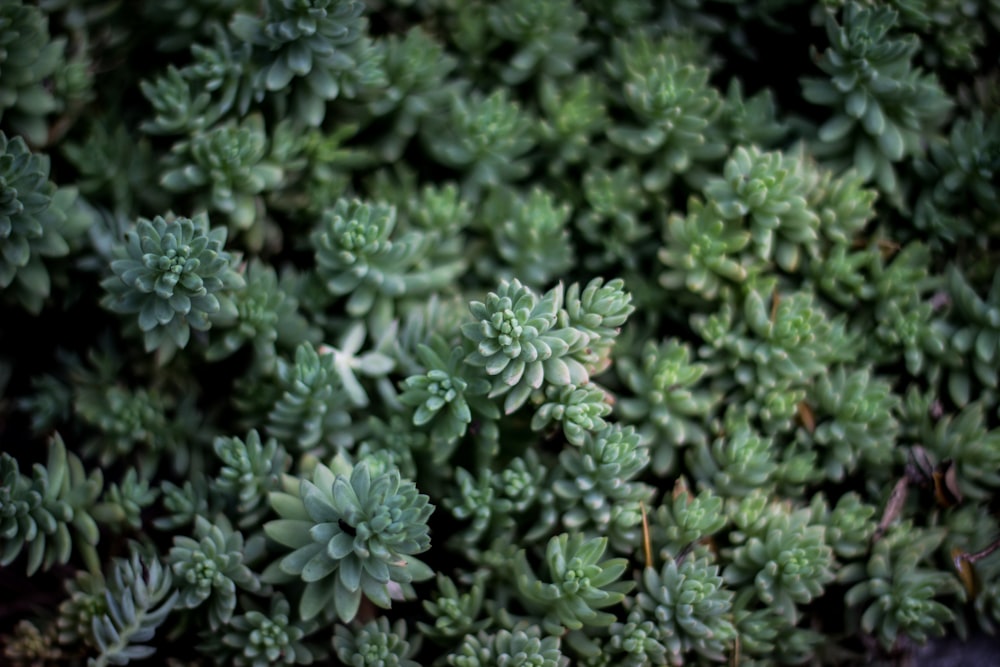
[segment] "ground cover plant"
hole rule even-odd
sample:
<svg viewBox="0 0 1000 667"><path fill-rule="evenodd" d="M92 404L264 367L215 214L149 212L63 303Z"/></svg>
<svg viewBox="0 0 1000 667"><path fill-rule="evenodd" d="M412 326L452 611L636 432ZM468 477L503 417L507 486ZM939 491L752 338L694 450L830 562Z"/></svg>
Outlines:
<svg viewBox="0 0 1000 667"><path fill-rule="evenodd" d="M629 666L699 664L894 664L932 637L994 633L1000 620L1000 429L1000 108L1000 4L994 0L767 0L159 0L6 0L0 4L0 651L12 667L139 665Z"/></svg>

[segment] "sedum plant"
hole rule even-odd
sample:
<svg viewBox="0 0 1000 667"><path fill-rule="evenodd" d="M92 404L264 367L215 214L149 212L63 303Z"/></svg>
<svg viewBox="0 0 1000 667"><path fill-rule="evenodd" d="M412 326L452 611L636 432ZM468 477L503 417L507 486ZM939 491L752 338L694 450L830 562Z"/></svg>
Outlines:
<svg viewBox="0 0 1000 667"><path fill-rule="evenodd" d="M176 143L172 150L173 164L161 175L161 185L173 192L185 192L207 188L209 208L228 216L233 228L245 230L250 228L258 216L258 202L256 196L279 185L283 179L282 166L266 160L267 138L260 115L251 115L239 125L217 125L207 132L195 135L191 140Z"/></svg>
<svg viewBox="0 0 1000 667"><path fill-rule="evenodd" d="M66 36L53 39L49 30L47 14L42 9L17 0L5 5L0 16L0 41L4 46L0 64L3 81L0 85L0 117L20 135L34 144L45 144L48 132L45 117L57 110L58 102L51 89L50 79L56 75L58 70L66 66L65 60Z"/></svg>
<svg viewBox="0 0 1000 667"><path fill-rule="evenodd" d="M397 224L396 208L388 205L341 199L333 208L326 211L312 237L316 255L317 273L332 296L350 295L346 307L348 313L356 316L368 313L380 297L389 299L430 290L447 282L462 266L461 261L433 267L424 266L433 238L415 230L390 239Z"/></svg>
<svg viewBox="0 0 1000 667"><path fill-rule="evenodd" d="M51 292L52 277L46 265L50 258L68 255L73 238L86 229L88 223L74 211L76 192L69 188L57 188L49 179L50 161L47 155L32 153L22 136L8 136L0 130L0 237L0 288L31 312L38 313Z"/></svg>
<svg viewBox="0 0 1000 667"><path fill-rule="evenodd" d="M342 625L337 626L332 642L334 650L343 664L355 667L378 666L391 667L418 667L419 663L410 659L416 652L420 645L411 645L406 639L406 623L401 619L391 626L384 616L352 630Z"/></svg>
<svg viewBox="0 0 1000 667"><path fill-rule="evenodd" d="M738 146L725 164L722 178L711 178L704 188L708 200L724 219L745 221L754 253L765 259L772 259L785 271L793 271L799 263L803 247L808 251L817 239L820 219L807 205L805 185L798 174L794 160L779 153L763 153L753 145L748 148Z"/></svg>
<svg viewBox="0 0 1000 667"><path fill-rule="evenodd" d="M494 635L481 631L474 635L468 634L455 651L447 656L447 664L456 667L488 667L504 665L520 667L530 665L542 667L561 667L568 663L561 651L559 638L554 636L540 637L537 628L525 630L518 629L511 631L500 629Z"/></svg>
<svg viewBox="0 0 1000 667"><path fill-rule="evenodd" d="M855 582L862 571L867 574L866 580L857 582L847 591L846 600L852 607L865 609L860 617L860 626L867 632L876 632L877 639L885 646L893 646L902 635L919 639L933 633L940 633L952 613L938 598L949 594L956 595L961 590L956 579L919 565L944 534L932 531L922 535L909 535L901 528L887 535L875 545L867 564L858 563L843 570L838 579L848 583Z"/></svg>
<svg viewBox="0 0 1000 667"><path fill-rule="evenodd" d="M205 331L211 328L213 320L230 318L235 315L231 293L244 287L244 280L234 269L234 258L224 247L227 235L225 228L209 228L208 217L203 214L191 218L181 217L141 219L127 235L123 245L116 246L110 267L113 274L101 282L107 294L104 304L115 313L135 316L147 351L160 348L169 353L188 344L192 330Z"/></svg>
<svg viewBox="0 0 1000 667"><path fill-rule="evenodd" d="M866 7L858 2L846 3L840 22L832 12L825 17L825 25L830 47L814 53L813 58L828 78L809 77L802 81L803 95L810 102L832 108L835 114L822 124L818 132L821 152L842 157L853 156L855 166L865 179L875 179L889 197L898 197L899 186L894 163L921 151L920 136L942 123L951 103L934 75L922 72L911 61L921 46L917 37L911 34L897 36L892 33L898 22L898 13L890 7Z"/></svg>
<svg viewBox="0 0 1000 667"><path fill-rule="evenodd" d="M727 643L738 636L736 628L729 617L732 606L732 591L726 589L718 566L706 560L689 557L679 563L674 559L668 559L660 571L647 567L643 572L636 597L638 616L651 622L656 631L659 643L663 646L664 659L672 665L684 664L684 656L693 653L718 662L725 657Z"/></svg>
<svg viewBox="0 0 1000 667"><path fill-rule="evenodd" d="M473 301L469 308L476 321L462 325L462 334L474 347L466 356L465 363L483 369L492 382L489 396L505 395L504 410L509 414L524 404L532 390L541 388L543 381L558 386L583 383L588 376L586 368L568 353L586 344L588 338L576 328L558 325L558 315L563 303L564 291L561 285L548 291L540 299L532 289L515 280L511 282L502 281L497 291L489 293L485 302Z"/></svg>
<svg viewBox="0 0 1000 667"><path fill-rule="evenodd" d="M177 536L167 557L174 574L180 583L178 603L183 608L195 608L208 601L209 626L216 631L231 619L236 607L236 587L254 592L261 586L258 577L242 562L244 555L244 540L240 531L235 531L224 520L218 524L213 524L203 517L196 517L194 537Z"/></svg>
<svg viewBox="0 0 1000 667"><path fill-rule="evenodd" d="M600 627L609 625L615 617L602 609L619 603L633 586L631 582L619 581L626 567L626 561L620 558L601 560L607 545L607 538L586 539L578 533L573 536L564 533L549 540L546 549L547 578L539 579L532 569L523 550L519 552L516 565L518 591L526 603L544 610L543 625L549 632L558 633L564 629L579 630L585 627Z"/></svg>
<svg viewBox="0 0 1000 667"><path fill-rule="evenodd" d="M302 640L316 629L313 624L300 621L292 617L289 603L281 594L273 597L267 610L252 609L234 617L227 627L227 631L220 639L213 637L206 643L207 651L220 657L225 656L233 664L242 667L264 667L272 665L310 665L321 653Z"/></svg>
<svg viewBox="0 0 1000 667"><path fill-rule="evenodd" d="M807 665L912 663L924 644L996 632L1000 618L997 502L1000 479L998 192L1000 3L965 0L724 2L711 0L161 0L0 1L0 536L0 662L18 667L366 665Z"/></svg>
<svg viewBox="0 0 1000 667"><path fill-rule="evenodd" d="M57 433L50 442L47 463L34 465L31 477L21 474L17 460L5 452L0 455L0 472L3 482L0 492L0 513L2 545L0 565L9 566L24 550L27 554L27 571L30 576L40 568L45 569L68 562L74 547L81 551L89 567L97 567L95 547L100 539L98 524L92 514L103 485L103 478L99 470L87 473L79 457L68 451L61 437Z"/></svg>
<svg viewBox="0 0 1000 667"><path fill-rule="evenodd" d="M419 494L412 482L401 480L398 471L391 469L375 474L368 462L362 461L352 467L349 474L337 474L321 463L316 463L311 480L285 479L284 490L271 493L271 505L281 518L265 523L266 534L291 552L272 563L261 577L266 583L282 583L297 578L305 584L298 608L303 620L310 620L320 615L333 616L347 623L356 616L363 597L383 608L390 608L394 589L403 592L402 586L432 577L431 569L413 555L427 550L430 543L426 522L433 510L426 495Z"/></svg>
<svg viewBox="0 0 1000 667"><path fill-rule="evenodd" d="M370 86L377 86L385 80L380 55L366 37L367 20L363 15L363 4L354 0L268 0L261 15L248 12L236 13L228 27L236 37L252 46L253 85L257 96L268 93L282 97L290 96L291 100L283 100L302 123L313 126L321 125L325 116L325 102L341 96L354 97Z"/></svg>

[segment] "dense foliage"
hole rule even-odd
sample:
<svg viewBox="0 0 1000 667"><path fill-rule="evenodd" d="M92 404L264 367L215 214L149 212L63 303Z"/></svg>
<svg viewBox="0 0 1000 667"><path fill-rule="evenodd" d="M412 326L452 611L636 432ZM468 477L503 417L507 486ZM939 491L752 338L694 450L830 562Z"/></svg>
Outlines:
<svg viewBox="0 0 1000 667"><path fill-rule="evenodd" d="M996 633L1000 621L1000 5L995 1L465 0L4 0L0 9L0 663L20 667L353 665L556 666L881 663L900 659L933 636Z"/></svg>

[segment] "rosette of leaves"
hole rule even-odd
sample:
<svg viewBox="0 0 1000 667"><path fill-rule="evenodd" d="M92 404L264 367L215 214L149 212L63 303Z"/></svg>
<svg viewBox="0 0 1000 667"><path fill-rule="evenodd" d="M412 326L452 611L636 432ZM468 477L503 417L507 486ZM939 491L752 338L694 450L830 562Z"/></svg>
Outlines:
<svg viewBox="0 0 1000 667"><path fill-rule="evenodd" d="M458 489L444 497L443 504L460 521L471 520L470 524L457 534L457 539L466 544L474 544L480 541L485 535L494 533L502 524L501 518L509 520L509 517L497 517L495 512L498 493L492 483L493 478L488 470L482 470L476 475L461 467L455 467L454 484Z"/></svg>
<svg viewBox="0 0 1000 667"><path fill-rule="evenodd" d="M452 579L440 573L436 575L437 590L433 597L422 601L423 608L431 617L433 624L421 622L416 623L423 636L438 640L454 640L477 632L487 627L491 622L489 618L481 618L486 591L485 585L488 574L483 569L471 576L471 581L462 581L466 586L461 591Z"/></svg>
<svg viewBox="0 0 1000 667"><path fill-rule="evenodd" d="M296 348L294 361L290 362L279 357L276 372L282 393L268 414L267 433L293 449L306 450L319 446L324 447L340 442L347 443L350 437L344 430L351 422L350 414L343 408L347 397L334 366L334 357L329 354L319 354L310 342L304 342Z"/></svg>
<svg viewBox="0 0 1000 667"><path fill-rule="evenodd" d="M763 268L759 259L747 257L743 252L751 243L751 233L741 225L725 219L716 208L692 196L688 201L687 215L670 214L663 231L663 243L657 254L658 260L668 268L658 276L660 285L683 298L687 291L708 300L725 298L751 274L759 271Z"/></svg>
<svg viewBox="0 0 1000 667"><path fill-rule="evenodd" d="M150 134L186 134L202 131L216 123L223 114L223 110L214 104L211 93L200 86L200 82L190 80L186 75L189 71L183 71L170 63L165 72L151 81L141 81L139 85L142 92L152 106L155 113L154 117L141 122L141 129Z"/></svg>
<svg viewBox="0 0 1000 667"><path fill-rule="evenodd" d="M259 98L266 92L291 97L287 108L306 126L318 126L324 121L327 101L342 97L354 98L364 91L386 84L381 54L366 36L368 22L363 16L364 4L355 0L266 0L261 15L240 12L235 15L229 25L229 30L240 39L253 45L254 79L254 88Z"/></svg>
<svg viewBox="0 0 1000 667"><path fill-rule="evenodd" d="M553 422L560 422L566 440L577 446L583 445L587 434L595 434L607 427L604 417L610 414L612 409L607 393L595 384L588 383L578 387L572 384L560 386L551 385L546 387L543 401L536 410L531 421L531 429L535 431L543 430Z"/></svg>
<svg viewBox="0 0 1000 667"><path fill-rule="evenodd" d="M690 493L684 478L680 478L674 487L670 499L664 499L663 503L652 512L649 518L649 535L651 544L665 560L679 558L682 553L691 549L695 544L716 534L727 524L727 517L724 508L724 498L710 489L703 489L696 496Z"/></svg>
<svg viewBox="0 0 1000 667"><path fill-rule="evenodd" d="M463 57L459 60L461 68L460 73L475 78L486 77L489 64L490 53L499 45L499 39L491 30L488 21L489 4L476 0L458 5L444 21L449 45L457 49Z"/></svg>
<svg viewBox="0 0 1000 667"><path fill-rule="evenodd" d="M541 534L548 534L548 530L554 523L555 507L550 507L546 481L548 470L535 450L529 448L523 456L515 457L499 470L494 471L491 476L491 484L496 492L493 510L495 516L500 517L506 528L523 530L525 541L533 541ZM538 505L542 516L536 520L535 525L525 525L522 521Z"/></svg>
<svg viewBox="0 0 1000 667"><path fill-rule="evenodd" d="M391 625L386 617L380 617L359 627L335 626L332 644L335 652L343 665L353 667L420 667L420 663L412 660L420 646L419 640L411 643L407 638L407 629L405 620L399 619Z"/></svg>
<svg viewBox="0 0 1000 667"><path fill-rule="evenodd" d="M233 122L217 125L188 139L175 143L168 160L169 167L162 174L160 182L170 192L207 191L207 202L210 208L227 216L233 227L240 230L249 230L262 216L263 203L260 196L279 187L284 177L282 165L268 159L268 140L261 114L253 113L238 124ZM254 245L260 245L261 238Z"/></svg>
<svg viewBox="0 0 1000 667"><path fill-rule="evenodd" d="M668 559L659 571L651 567L645 568L639 581L639 588L635 599L642 618L653 622L657 630L657 639L664 648L669 665L681 665L694 654L712 661L724 661L729 643L736 638L737 632L730 615L734 593L726 587L718 566L706 558L689 557L682 560Z"/></svg>
<svg viewBox="0 0 1000 667"><path fill-rule="evenodd" d="M896 359L901 355L908 372L914 375L931 372L947 355L951 331L938 312L943 305L935 292L940 286L940 278L931 274L931 252L927 245L915 241L907 244L888 261L880 254L870 266L870 283L874 288L874 314L876 322L874 338L878 345L869 347L868 353L880 361ZM970 385L968 373L952 371L948 380L948 390L955 402L962 406L968 401Z"/></svg>
<svg viewBox="0 0 1000 667"><path fill-rule="evenodd" d="M918 0L907 2L893 3L900 13L901 24L919 31L923 45L920 55L922 61L935 68L952 68L960 70L973 71L980 65L984 47L992 36L989 32L991 3L983 5L956 6L946 5L942 7L932 0Z"/></svg>
<svg viewBox="0 0 1000 667"><path fill-rule="evenodd" d="M844 366L838 366L830 372L819 376L816 380L809 404L814 416L815 428L798 429L797 435L800 443L807 447L821 450L821 464L828 479L839 482L863 464L872 472L891 463L899 427L894 415L898 410L900 401L888 382L878 377L873 378L870 370L866 368L849 372Z"/></svg>
<svg viewBox="0 0 1000 667"><path fill-rule="evenodd" d="M650 340L643 345L639 359L624 355L616 360L615 371L632 395L623 394L616 400L615 409L625 421L636 424L644 443L652 447L652 469L661 476L674 466L677 450L681 447L703 443L707 439L704 426L718 399L709 392L699 390L698 386L708 369L706 364L692 362L690 346L675 339L658 343Z"/></svg>
<svg viewBox="0 0 1000 667"><path fill-rule="evenodd" d="M638 168L629 161L613 170L603 167L590 167L583 176L582 191L585 203L578 206L574 224L578 232L590 245L581 259L590 270L604 270L610 265L621 265L634 270L639 262L639 251L642 247L641 242L653 234L651 226L641 218L649 203L647 195L640 185Z"/></svg>
<svg viewBox="0 0 1000 667"><path fill-rule="evenodd" d="M708 131L721 109L721 96L709 83L710 70L688 60L674 38L653 39L645 34L637 34L613 42L612 76L619 83L623 101L634 117L634 122L612 125L606 134L612 143L643 162L642 186L649 192L661 192L672 180L674 175L689 171L696 162L714 160L723 156L726 150L725 144L710 137Z"/></svg>
<svg viewBox="0 0 1000 667"><path fill-rule="evenodd" d="M444 503L456 518L463 520L471 519L471 523L454 537L454 542L464 545L472 545L487 539L501 542L512 539L514 534L520 533L525 541L532 542L549 533L557 519L554 499L548 490L547 478L548 470L534 450L527 450L523 457L515 457L504 463L501 469L494 471L484 465L474 475L463 468L455 468L455 488L444 499Z"/></svg>
<svg viewBox="0 0 1000 667"><path fill-rule="evenodd" d="M771 89L765 88L748 98L744 96L742 81L734 77L730 82L723 100L723 107L717 123L720 132L727 137L729 145L755 145L764 148L774 146L788 134L790 128L787 123L779 120L777 110Z"/></svg>
<svg viewBox="0 0 1000 667"><path fill-rule="evenodd" d="M534 76L558 78L574 73L578 61L593 51L596 45L584 41L579 35L587 23L587 15L569 0L544 0L540 2L529 0L504 0L488 6L487 19L490 28L494 34L512 45L513 53L500 68L499 75L501 80L508 85L517 85Z"/></svg>
<svg viewBox="0 0 1000 667"><path fill-rule="evenodd" d="M566 667L570 661L561 653L559 636L542 636L537 626L524 629L498 630L494 633L484 631L466 635L461 645L446 657L447 664L453 667L532 667Z"/></svg>
<svg viewBox="0 0 1000 667"><path fill-rule="evenodd" d="M492 276L500 275L509 279L516 277L529 285L543 285L551 283L553 278L564 274L574 263L574 250L567 225L573 210L568 203L556 201L552 193L535 186L527 197L507 188L496 188L485 201L482 212L485 223L491 230L495 249L505 266L498 270L490 266L486 274Z"/></svg>
<svg viewBox="0 0 1000 667"><path fill-rule="evenodd" d="M822 594L825 586L835 579L833 552L826 539L826 526L813 522L813 513L808 509L789 511L777 505L772 505L764 509L745 542L733 548L730 562L722 573L726 583L735 586L748 586L745 592L756 596L762 603L775 609L780 616L790 624L797 624L801 612L796 605L808 603Z"/></svg>
<svg viewBox="0 0 1000 667"><path fill-rule="evenodd" d="M950 347L958 353L965 356L976 379L988 387L995 389L1000 385L998 381L997 360L1000 355L1000 271L996 271L985 298L980 296L958 267L951 265L947 273L947 285L958 321L956 329L950 338Z"/></svg>
<svg viewBox="0 0 1000 667"><path fill-rule="evenodd" d="M173 531L186 526L193 525L198 516L210 515L217 499L211 492L209 482L204 475L197 474L191 479L187 480L181 485L174 484L167 479L161 483L162 504L166 513L153 520L153 524L157 529Z"/></svg>
<svg viewBox="0 0 1000 667"><path fill-rule="evenodd" d="M80 142L66 140L60 144L61 154L73 165L77 173L75 184L81 194L93 200L110 201L113 211L131 212L140 201L143 206L156 210L166 208L169 202L160 188L156 187L157 167L149 140L144 137L138 139L130 134L123 121L110 113L87 123L87 129Z"/></svg>
<svg viewBox="0 0 1000 667"><path fill-rule="evenodd" d="M128 467L120 482L110 484L100 502L92 511L93 516L100 524L108 527L117 532L127 527L138 532L142 527L142 512L154 503L159 495L159 489L151 487L148 479L141 478L135 467Z"/></svg>
<svg viewBox="0 0 1000 667"><path fill-rule="evenodd" d="M58 425L68 421L72 411L72 402L73 398L71 386L61 379L47 374L32 377L30 381L33 393L22 397L16 402L16 406L19 411L30 415L32 434L36 437L55 430Z"/></svg>
<svg viewBox="0 0 1000 667"><path fill-rule="evenodd" d="M73 577L66 580L65 586L67 597L60 603L55 623L58 630L59 643L65 647L80 644L93 648L94 644L92 630L93 622L107 613L108 602L105 596L106 587L103 573L99 569L94 572L78 570Z"/></svg>
<svg viewBox="0 0 1000 667"><path fill-rule="evenodd" d="M223 465L212 482L212 487L233 502L239 518L238 525L245 528L259 525L260 520L268 513L269 507L266 501L269 492L278 490L281 476L289 465L288 454L275 438L269 438L263 443L256 429L252 429L243 439L236 437L217 437L213 443L213 450Z"/></svg>
<svg viewBox="0 0 1000 667"><path fill-rule="evenodd" d="M579 283L573 283L567 290L565 300L565 319L570 326L587 334L590 339L589 344L577 353L577 357L584 365L591 376L599 375L611 365L611 351L615 341L628 318L635 310L630 293L625 290L625 281L619 278L605 282L602 277L591 279L582 290Z"/></svg>
<svg viewBox="0 0 1000 667"><path fill-rule="evenodd" d="M638 607L633 607L624 623L616 622L609 628L607 641L603 643L592 641L593 647L583 657L582 665L603 665L607 667L611 665L620 665L624 667L641 667L645 665L660 665L665 664L667 648L660 642L661 633L659 627L655 621L647 619Z"/></svg>
<svg viewBox="0 0 1000 667"><path fill-rule="evenodd" d="M143 334L146 352L157 350L168 359L175 349L187 347L191 330L208 331L214 321L232 320L237 314L231 293L245 287L244 279L234 268L236 258L224 249L227 233L226 227L209 228L208 216L202 212L193 218L156 216L153 220L139 218L134 229L126 231L125 244L114 246L111 267L113 274L100 283L107 293L103 305L120 314L137 315L137 323Z"/></svg>
<svg viewBox="0 0 1000 667"><path fill-rule="evenodd" d="M32 153L21 136L10 137L0 131L0 289L16 299L29 313L38 314L50 293L52 278L46 265L47 258L60 257L69 254L73 240L83 231L89 222L76 211L77 190L70 188L57 188L49 179L49 156Z"/></svg>
<svg viewBox="0 0 1000 667"><path fill-rule="evenodd" d="M508 415L521 406L533 391L542 387L543 382L558 386L584 384L589 378L585 367L572 356L572 352L584 346L589 338L584 332L572 327L558 326L557 320L563 303L564 290L561 283L549 290L540 298L530 289L515 279L511 282L501 281L497 292L490 292L484 302L472 301L468 307L476 321L462 324L462 334L469 342L471 349L465 359L466 363L483 370L493 379L489 398L506 394L504 409Z"/></svg>
<svg viewBox="0 0 1000 667"><path fill-rule="evenodd" d="M856 238L876 216L875 206L878 195L877 190L864 187L864 178L853 169L841 174L828 169L818 168L803 152L797 159L800 173L807 182L809 206L819 218L819 232L835 244L853 244ZM827 248L824 254L829 256L831 249Z"/></svg>
<svg viewBox="0 0 1000 667"><path fill-rule="evenodd" d="M210 123L201 125L198 129L205 129L233 110L241 117L247 114L254 94L252 58L252 45L238 40L221 24L213 23L207 26L212 38L211 45L199 43L191 45L191 61L181 71L186 79L190 80L196 89L211 93L214 101ZM281 123L271 132L276 137Z"/></svg>
<svg viewBox="0 0 1000 667"><path fill-rule="evenodd" d="M547 167L549 173L555 175L562 174L568 166L582 163L592 152L596 139L609 123L606 101L607 91L601 82L586 74L581 74L568 80L556 80L545 76L538 83L538 99L541 115L539 123L539 142L549 155Z"/></svg>
<svg viewBox="0 0 1000 667"><path fill-rule="evenodd" d="M932 636L944 634L945 625L955 618L952 609L938 599L962 594L958 579L946 572L924 565L940 545L945 535L943 529L918 529L907 523L896 525L874 545L867 563L853 563L845 566L837 578L840 582L853 585L844 596L848 607L860 613L859 624L863 631L876 637L884 649L891 650L901 636L922 643Z"/></svg>
<svg viewBox="0 0 1000 667"><path fill-rule="evenodd" d="M813 59L828 77L802 79L802 93L807 101L830 108L835 114L819 128L815 150L820 157L838 158L847 163L853 156L853 165L866 181L874 178L882 191L893 200L899 201L901 192L893 164L907 157L921 154L923 137L931 134L944 121L952 103L934 75L924 73L912 66L912 59L920 48L919 40L912 33L897 38L892 32L898 21L897 11L885 6L870 7L852 1L844 7L841 23L831 11L824 20L830 47L823 52L813 51Z"/></svg>
<svg viewBox="0 0 1000 667"><path fill-rule="evenodd" d="M403 38L390 34L382 43L384 50L384 67L389 84L379 91L367 104L368 111L377 118L387 117L391 127L378 141L379 154L389 164L399 159L411 139L415 136L425 119L447 107L450 83L448 78L457 65L455 57L445 51L443 45L417 25L409 29Z"/></svg>
<svg viewBox="0 0 1000 667"><path fill-rule="evenodd" d="M316 622L293 619L289 602L279 591L271 599L269 610L263 611L252 609L231 618L221 639L212 636L203 648L220 657L225 656L235 667L271 667L275 665L308 665L323 654L302 640L316 629Z"/></svg>
<svg viewBox="0 0 1000 667"><path fill-rule="evenodd" d="M271 493L271 505L281 518L264 524L265 534L291 552L272 563L262 575L262 581L269 583L286 583L300 579L305 585L298 609L304 621L322 614L348 622L355 617L363 596L382 608L391 607L392 589L428 579L433 574L430 568L414 556L430 547L427 520L434 508L412 482L402 480L394 468L374 475L367 462L362 460L347 474L337 474L321 463L316 465L309 479L284 478L283 491Z"/></svg>
<svg viewBox="0 0 1000 667"><path fill-rule="evenodd" d="M21 475L17 460L4 451L0 455L0 565L7 567L23 552L27 552L27 572L29 577L40 569L46 570L57 564L67 564L74 550L79 551L87 566L93 570L100 570L95 547L100 537L98 525L91 513L103 486L103 477L100 470L86 472L79 458L68 450L57 432L50 441L46 464L34 464L32 477Z"/></svg>
<svg viewBox="0 0 1000 667"><path fill-rule="evenodd" d="M856 312L861 300L870 298L874 291L869 283L869 270L873 263L879 261L876 257L878 253L876 244L872 244L858 251L852 250L848 245L837 243L832 246L821 260L810 263L805 271L809 281L822 296L849 312Z"/></svg>
<svg viewBox="0 0 1000 667"><path fill-rule="evenodd" d="M211 23L207 27L212 37L211 45L191 44L191 62L180 69L171 64L152 81L144 80L139 82L140 89L153 107L155 115L140 122L140 130L152 134L196 134L213 126L234 108L239 116L246 115L255 92L252 80L251 44L234 40L221 23Z"/></svg>
<svg viewBox="0 0 1000 667"><path fill-rule="evenodd" d="M759 401L771 390L782 388L785 381L801 386L810 379L822 374L832 363L849 361L854 358L856 343L847 331L844 316L830 318L810 290L800 290L788 295L778 292L773 280L764 280L747 291L743 299L741 322L733 322L733 311L726 303L713 315L706 317L695 315L691 317L691 324L705 340L709 359L713 361L731 355L741 360L735 370L736 380L753 391Z"/></svg>
<svg viewBox="0 0 1000 667"><path fill-rule="evenodd" d="M796 161L780 152L762 152L755 146L737 146L725 164L722 178L710 178L704 188L705 197L726 220L743 221L749 231L754 251L761 259L773 259L784 271L795 272L801 263L803 254L810 256L815 255L820 219L807 205L807 184L799 177Z"/></svg>
<svg viewBox="0 0 1000 667"><path fill-rule="evenodd" d="M457 294L442 299L436 294L432 294L426 301L408 309L394 332L392 353L397 362L397 370L405 375L416 374L424 371L426 367L420 361L416 351L420 344L425 344L435 335L443 337L450 345L458 345L462 339L460 332L461 325L468 321L468 308L467 301Z"/></svg>
<svg viewBox="0 0 1000 667"><path fill-rule="evenodd" d="M985 116L981 110L974 110L971 117L956 119L947 138L939 138L929 143L929 155L915 164L917 171L925 182L916 204L914 222L918 229L929 231L940 241L954 243L985 228L992 233L996 231L994 220L1000 212L1000 202L994 186L1000 172L1000 114Z"/></svg>
<svg viewBox="0 0 1000 667"><path fill-rule="evenodd" d="M536 120L515 101L511 101L508 88L499 88L487 96L475 91L468 93L453 91L446 112L429 118L421 127L421 137L425 148L438 163L462 173L461 190L467 198L476 200L484 188L518 181L525 177L531 168L526 156L536 144Z"/></svg>
<svg viewBox="0 0 1000 667"><path fill-rule="evenodd" d="M811 504L817 518L826 524L826 538L837 556L843 559L851 559L863 556L869 549L871 536L876 532L877 523L874 519L876 511L874 506L863 501L857 493L850 492L841 496L834 508L830 511L822 494L816 494Z"/></svg>
<svg viewBox="0 0 1000 667"><path fill-rule="evenodd" d="M465 263L460 259L434 266L425 261L432 250L433 236L411 229L392 238L397 222L396 207L380 203L372 204L358 200L339 199L334 207L325 211L311 238L315 250L316 272L330 294L335 296L350 295L345 307L349 315L359 317L369 313L380 298L391 300L405 295L413 295L442 288L464 269Z"/></svg>
<svg viewBox="0 0 1000 667"><path fill-rule="evenodd" d="M137 447L142 450L153 451L165 449L169 441L170 419L168 415L172 406L170 398L154 388L150 389L139 387L133 390L120 386L102 386L99 382L77 388L73 408L76 415L82 422L96 429L100 435L83 443L82 450L85 456L97 458L101 466L108 466L129 456Z"/></svg>
<svg viewBox="0 0 1000 667"><path fill-rule="evenodd" d="M596 535L618 534L624 535L635 531L635 524L616 525L612 529L612 521L617 517L620 521L629 517L613 511L616 505L648 501L653 493L653 488L635 479L649 466L649 449L640 443L640 437L633 427L611 424L597 432L585 435L581 448L564 448L558 457L561 474L552 484L552 489L560 504L560 520L567 530L575 532L587 530ZM612 546L618 548L618 540L612 540Z"/></svg>
<svg viewBox="0 0 1000 667"><path fill-rule="evenodd" d="M758 488L768 488L773 485L779 467L772 438L762 436L750 422L747 411L731 408L726 411L723 427L711 443L705 442L686 450L686 464L699 484L705 484L724 497L739 498Z"/></svg>
<svg viewBox="0 0 1000 667"><path fill-rule="evenodd" d="M178 604L180 608L193 609L208 601L208 619L211 630L217 630L229 622L236 608L236 588L254 592L260 589L260 580L243 562L244 542L243 535L232 527L223 515L215 524L200 516L195 519L194 537L175 536L167 560L176 578L179 593Z"/></svg>
<svg viewBox="0 0 1000 667"><path fill-rule="evenodd" d="M415 227L439 234L438 244L447 244L450 237L458 237L473 221L476 211L468 200L462 197L455 182L448 182L443 185L428 184L421 188L419 192L408 198L407 205L408 218ZM455 249L458 254L464 253L464 245Z"/></svg>
<svg viewBox="0 0 1000 667"><path fill-rule="evenodd" d="M568 534L564 533L549 539L545 553L545 571L540 579L528 562L525 550L518 551L514 565L516 586L522 600L530 608L536 608L542 616L541 624L545 631L558 636L568 630L608 627L616 620L615 614L601 610L623 602L626 593L634 587L634 582L619 580L628 567L626 558L601 559L609 542L606 537L587 538L581 533Z"/></svg>
<svg viewBox="0 0 1000 667"><path fill-rule="evenodd" d="M442 463L449 458L460 438L464 435L473 418L473 407L477 414L486 419L499 419L499 411L494 403L484 398L490 387L489 381L479 377L466 377L469 367L463 363L465 355L461 347L450 348L445 340L436 334L428 340L429 344L420 344L417 348L417 355L427 370L423 373L409 376L403 382L399 401L405 405L414 408L412 422L414 426L430 428L432 458L437 463Z"/></svg>
<svg viewBox="0 0 1000 667"><path fill-rule="evenodd" d="M35 145L44 145L47 140L47 115L57 110L58 102L47 83L65 66L65 37L53 39L49 33L47 15L38 7L15 0L0 7L0 43L3 47L0 57L0 117L8 127Z"/></svg>
<svg viewBox="0 0 1000 667"><path fill-rule="evenodd" d="M252 348L254 353L254 365L266 372L273 372L277 359L277 344L293 346L308 340L314 343L318 342L316 331L298 310L298 299L280 285L274 268L255 257L247 265L242 273L247 287L233 296L237 317L230 328L217 327L218 335L212 340L205 352L206 359L213 361L228 357L248 343Z"/></svg>

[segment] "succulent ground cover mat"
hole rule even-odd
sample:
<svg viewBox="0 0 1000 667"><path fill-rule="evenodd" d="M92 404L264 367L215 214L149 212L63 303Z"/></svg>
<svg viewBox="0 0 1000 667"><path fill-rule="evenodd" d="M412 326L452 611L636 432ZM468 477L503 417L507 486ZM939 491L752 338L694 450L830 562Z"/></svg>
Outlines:
<svg viewBox="0 0 1000 667"><path fill-rule="evenodd" d="M907 664L930 639L992 636L1000 622L1000 9L998 0L158 0L0 0L0 663L14 667L213 666L493 667Z"/></svg>

